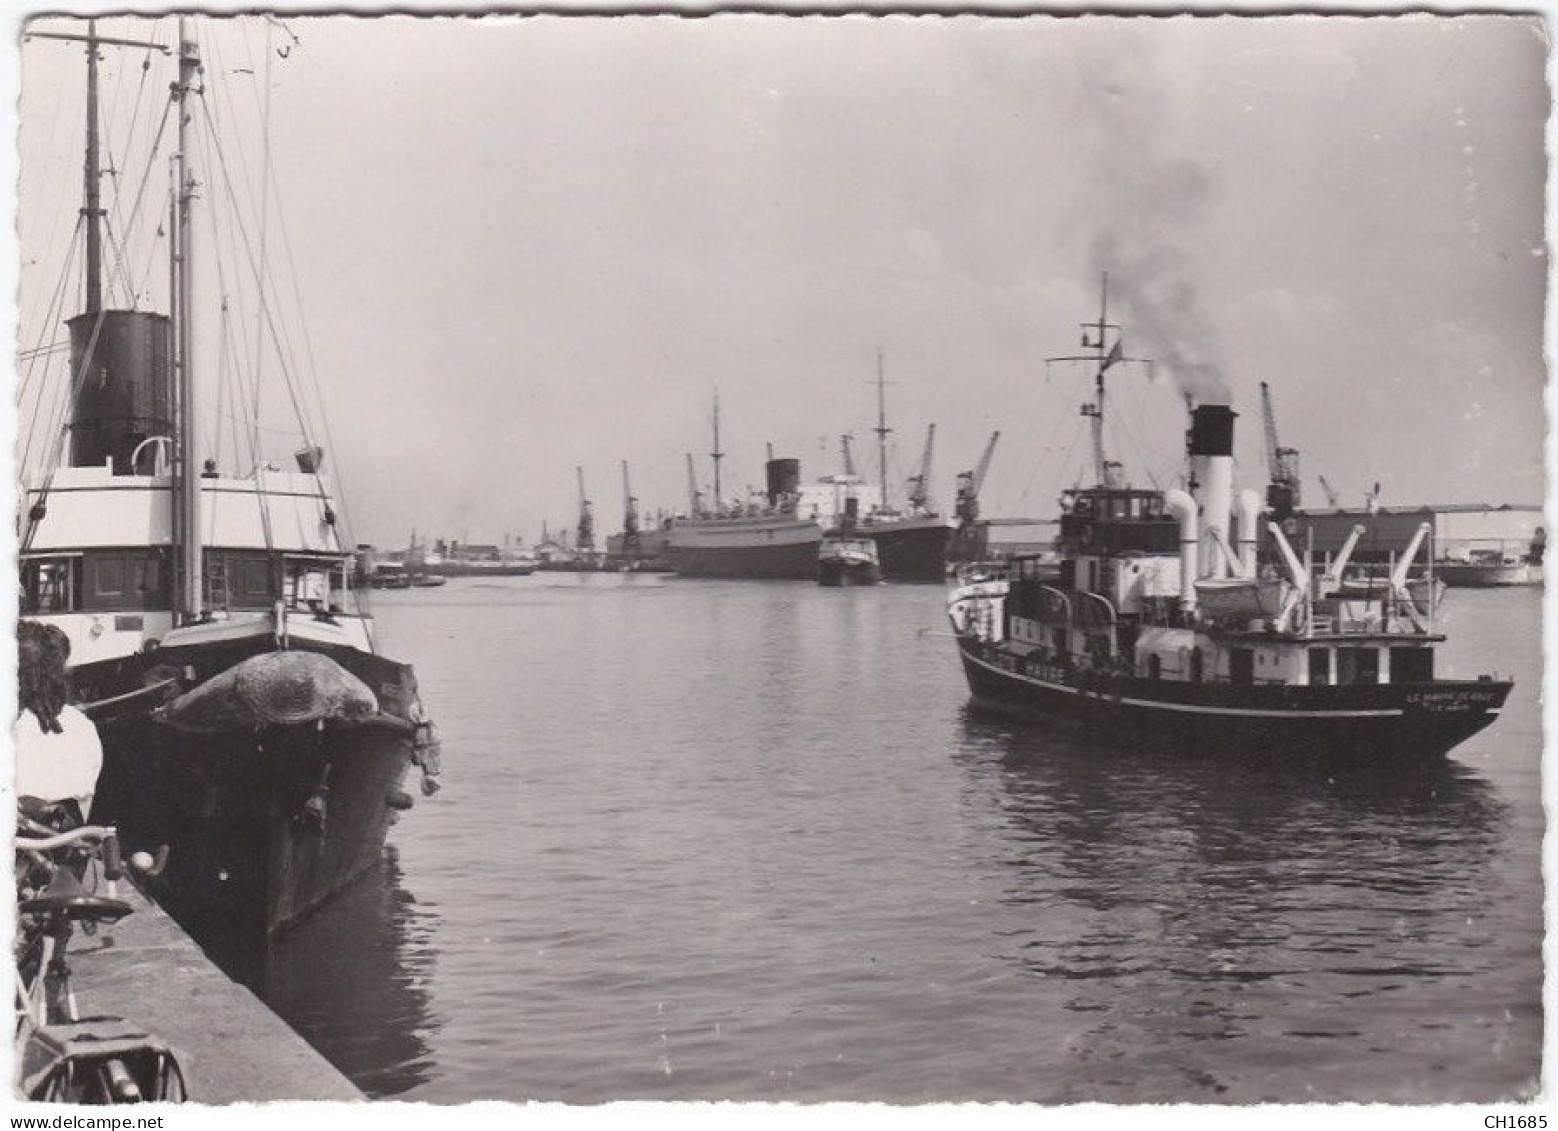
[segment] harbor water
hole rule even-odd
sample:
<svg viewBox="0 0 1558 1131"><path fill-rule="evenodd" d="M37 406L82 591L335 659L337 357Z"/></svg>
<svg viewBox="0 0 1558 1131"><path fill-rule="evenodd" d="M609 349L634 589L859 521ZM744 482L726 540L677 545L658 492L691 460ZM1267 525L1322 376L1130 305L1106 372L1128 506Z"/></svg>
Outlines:
<svg viewBox="0 0 1558 1131"><path fill-rule="evenodd" d="M386 865L287 938L264 971L262 991L276 1009L371 1096L433 1101L669 1099L1118 1102L1482 1101L1528 1095L1536 1088L1541 1038L1540 590L1451 591L1441 673L1501 672L1518 681L1501 720L1436 766L1326 774L1231 759L1149 757L971 713L935 585L826 590L806 583L697 582L649 576L551 574L373 595L382 639L413 662L444 742L445 788L398 823Z"/></svg>

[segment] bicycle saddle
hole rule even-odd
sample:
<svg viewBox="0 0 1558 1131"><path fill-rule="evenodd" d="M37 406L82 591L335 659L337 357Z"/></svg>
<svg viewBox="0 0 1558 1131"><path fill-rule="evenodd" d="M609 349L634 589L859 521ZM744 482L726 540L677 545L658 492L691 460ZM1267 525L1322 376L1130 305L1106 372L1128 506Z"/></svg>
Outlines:
<svg viewBox="0 0 1558 1131"><path fill-rule="evenodd" d="M87 893L70 869L62 867L57 869L44 891L37 896L20 902L18 906L19 913L44 916L63 915L69 919L114 922L132 913L134 908L123 900Z"/></svg>

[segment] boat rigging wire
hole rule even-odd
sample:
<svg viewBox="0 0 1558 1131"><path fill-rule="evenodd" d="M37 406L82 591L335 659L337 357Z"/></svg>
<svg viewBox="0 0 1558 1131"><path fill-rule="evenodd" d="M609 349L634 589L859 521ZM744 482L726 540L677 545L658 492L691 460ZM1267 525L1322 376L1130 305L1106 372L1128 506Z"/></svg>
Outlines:
<svg viewBox="0 0 1558 1131"><path fill-rule="evenodd" d="M65 267L56 283L55 291L46 309L46 313L54 320L39 329L46 332L48 327L59 327L64 301L64 295L70 275L70 263L74 256L84 222L79 218L65 258ZM18 404L24 403L35 374L47 374L50 367L49 358L55 351L51 349L44 349L41 345L27 352L29 362L22 376L18 394ZM33 437L29 435L23 454L23 467L27 467L26 458ZM45 396L41 384L38 390L38 397ZM68 348L70 341L67 337L62 344Z"/></svg>
<svg viewBox="0 0 1558 1131"><path fill-rule="evenodd" d="M1063 478L1076 443L1077 427L1072 428L1072 438L1056 469L1054 483L1045 498L1044 506L1059 495L1059 484ZM1041 453L1053 450L1067 419L1072 420L1074 425L1082 418L1060 413L1052 417L1052 426L1046 441L1040 449ZM1026 482L1017 497L1017 505L1021 506L1032 496L1033 488L1043 466L1040 459L1035 459ZM1073 379L1073 384L1067 396L1067 401L1074 401L1084 378L1080 375ZM1050 372L1048 367L1050 363L1046 362L1046 380Z"/></svg>
<svg viewBox="0 0 1558 1131"><path fill-rule="evenodd" d="M240 237L239 245L243 250L257 290L263 294L268 282L260 273L254 254L253 244L242 216L238 211L239 201L228 164L220 140L215 134L215 124L205 90L197 91L203 114L201 119L207 130L207 139L216 157L216 166L221 172L223 185L234 208L234 221ZM293 380L283 336L278 328L273 310L261 300L264 326L269 332L283 377L283 383L305 444L312 444L306 417L299 401ZM260 380L257 372L254 379Z"/></svg>
<svg viewBox="0 0 1558 1131"><path fill-rule="evenodd" d="M267 288L275 289L268 260L262 259L259 268L254 265L247 230L243 234L246 249L262 295L261 312L270 329L287 390L305 445L314 443L305 405L300 400L295 382L299 371L306 368L316 403L319 407L322 430L328 450L334 450L334 441L328 413L323 412L324 400L317 362L305 313L285 210L281 203L281 186L276 179L267 130L262 175L274 193L275 205L265 212L274 211L280 231L287 271L291 282L299 333L303 341L305 365L301 365L290 344L291 338L276 331L274 308L263 299ZM212 135L230 196L235 196L231 175L224 158L214 120L220 110L207 101L202 90L202 104L208 116L208 130ZM335 503L340 509L340 521L343 544L350 544L351 521L346 501L346 489L341 467L337 463L335 475L338 491ZM322 479L322 467L315 466L314 475L321 505L332 516L331 501ZM242 146L242 131L233 131L238 140L238 161L247 170L246 152ZM255 370L255 405L259 405L259 372ZM292 38L294 47L298 39L283 25L277 25ZM266 101L262 113L269 119L268 83ZM256 410L255 421L257 426L259 414ZM267 202L271 194L265 193Z"/></svg>
<svg viewBox="0 0 1558 1131"><path fill-rule="evenodd" d="M168 119L172 110L173 103L171 97L164 104L163 112L147 155L143 173L132 204L126 231L132 230L139 220L146 190L151 178L151 174L157 164ZM147 265L139 287L135 287L133 279L127 277L125 285L130 289L129 301L132 309L137 307L141 296L149 284L151 272L158 259L153 249L149 248L146 255ZM128 259L129 255L120 245L116 244L116 254L121 259Z"/></svg>
<svg viewBox="0 0 1558 1131"><path fill-rule="evenodd" d="M1162 490L1161 482L1150 465L1150 458L1145 445L1130 426L1125 413L1118 411L1118 400L1116 400L1116 411L1111 419L1114 424L1116 435L1128 440L1134 447L1139 459L1139 465L1155 489Z"/></svg>
<svg viewBox="0 0 1558 1131"><path fill-rule="evenodd" d="M278 313L266 299L275 286L263 246L258 260L239 204L238 195L216 122L228 100L218 100L215 89L208 96L207 83L198 92L209 153L215 153L214 167L220 170L223 186L231 203L237 244L244 251L260 301L256 329L268 329L287 395L305 447L314 447L309 418L299 395L297 378L300 367L288 339L277 326ZM323 410L323 399L311 339L307 329L287 225L279 201L279 185L275 180L267 129L261 174L267 184L277 189L276 211L292 285L312 385L320 406L325 440L333 448L328 416ZM342 513L339 521L322 477L322 462L314 464L312 472L324 521L337 526L337 543L343 548L350 543L344 503L339 496L335 501ZM252 373L254 414L251 423L257 482L263 473L263 460L259 458L259 407L261 403L261 375L258 367L262 335L255 344L256 368ZM266 204L259 223L263 241L271 194L262 194ZM238 161L247 167L241 131L233 131L238 140ZM267 546L270 541L268 508L261 507L267 527ZM366 608L357 593L349 596L360 609ZM338 467L336 481L345 494ZM268 123L268 97L264 113ZM370 648L376 651L376 642L370 640Z"/></svg>
<svg viewBox="0 0 1558 1131"><path fill-rule="evenodd" d="M108 166L105 170L113 187L113 212L104 214L105 226L111 217L127 232L134 223L138 209L132 208L130 219L126 223L123 210L124 198L119 189L119 163L114 154L111 129L103 129L103 145L108 157ZM151 65L152 48L144 48L141 62L140 77L125 133L127 153L135 135ZM112 240L111 245L115 250L114 263L108 271L108 282L111 291L114 275L114 266L118 267L127 288L131 287L131 281L124 267L125 254L122 242ZM110 106L123 105L119 97L126 70L119 68L117 72L113 97L109 101ZM127 297L127 302L131 309L136 309L137 297L132 289Z"/></svg>
<svg viewBox="0 0 1558 1131"><path fill-rule="evenodd" d="M208 128L204 134L196 132L195 139L207 167L220 167L226 177L226 167L221 154L219 141L203 83L198 92L203 113L201 120ZM254 497L261 521L262 534L267 555L274 555L276 546L264 478L265 467L263 459L256 458L254 462ZM227 313L227 284L223 261L224 254L216 208L204 209L211 235L214 254L210 257L217 270L219 292L223 294L223 316ZM242 217L238 213L238 200L229 180L227 185L235 219L235 227L244 239L236 241L238 247L246 249L247 236L242 227ZM205 540L208 544L215 539L216 507L209 507L206 513L208 528ZM251 455L259 450L257 415L250 419ZM260 382L257 368L252 375L255 386ZM257 414L259 399L257 388L254 400ZM229 240L234 241L234 234L229 230ZM237 400L240 406L243 402L241 393ZM263 281L258 284L263 292ZM219 435L219 422L215 427Z"/></svg>
<svg viewBox="0 0 1558 1131"><path fill-rule="evenodd" d="M70 270L85 222L79 214L57 286L47 310L50 320L46 325L57 326L61 321ZM34 440L44 434L38 427L43 408L49 401L46 383L40 380L35 389L33 412L22 454L22 469L34 468L32 461ZM48 356L42 356L29 365L23 381L23 390L26 390L34 374L46 375L51 367ZM49 432L52 436L52 425L58 411L52 409L44 419L51 424ZM66 404L72 395L67 387Z"/></svg>

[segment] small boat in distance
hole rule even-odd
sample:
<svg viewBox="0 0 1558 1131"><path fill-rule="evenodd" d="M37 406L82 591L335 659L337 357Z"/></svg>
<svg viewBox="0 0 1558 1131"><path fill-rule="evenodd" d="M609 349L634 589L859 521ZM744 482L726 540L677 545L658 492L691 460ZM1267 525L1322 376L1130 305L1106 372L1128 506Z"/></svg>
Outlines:
<svg viewBox="0 0 1558 1131"><path fill-rule="evenodd" d="M1538 528L1537 537L1528 545L1496 540L1468 541L1456 545L1434 565L1435 574L1451 587L1482 588L1535 585L1543 582L1542 560L1545 549L1545 530Z"/></svg>
<svg viewBox="0 0 1558 1131"><path fill-rule="evenodd" d="M875 585L881 578L876 546L870 539L842 534L824 536L819 552L817 578L820 585L833 587Z"/></svg>

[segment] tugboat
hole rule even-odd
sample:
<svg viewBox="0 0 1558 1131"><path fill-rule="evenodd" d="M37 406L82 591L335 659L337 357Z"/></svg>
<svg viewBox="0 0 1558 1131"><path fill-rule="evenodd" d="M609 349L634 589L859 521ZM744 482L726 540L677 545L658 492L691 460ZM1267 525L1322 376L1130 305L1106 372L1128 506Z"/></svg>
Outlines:
<svg viewBox="0 0 1558 1131"><path fill-rule="evenodd" d="M951 592L947 607L974 702L996 710L1082 726L1134 742L1186 752L1229 752L1270 759L1375 761L1439 757L1494 721L1513 685L1488 675L1460 681L1436 676L1433 588L1416 597L1406 583L1430 530L1422 524L1377 587L1358 588L1342 582L1361 527L1320 575L1290 544L1279 525L1262 521L1261 498L1251 489L1233 493L1233 411L1224 403L1195 406L1188 436L1192 490L1146 490L1122 484L1119 466L1103 459L1104 374L1121 357L1118 327L1107 322L1107 293L1098 322L1086 324L1097 367L1096 400L1082 409L1092 420L1099 485L1062 495L1058 580L1036 555L1016 558L1004 580L972 577Z"/></svg>
<svg viewBox="0 0 1558 1131"><path fill-rule="evenodd" d="M840 437L843 472L822 477L821 482L833 486L835 521L833 527L825 532L817 558L817 579L819 584L831 587L874 585L883 580L878 544L863 533L859 516L860 502L857 491L864 480L856 473L849 434Z"/></svg>
<svg viewBox="0 0 1558 1131"><path fill-rule="evenodd" d="M170 244L171 316L113 302L102 262L98 92L99 57L109 47L169 52L164 44L98 36L94 20L80 34L29 29L25 38L75 41L87 49L87 114L84 308L69 321L69 369L61 373L40 350L29 358L33 389L55 388L67 426L39 436L37 474L24 473L18 518L22 617L61 628L69 640L74 694L99 727L105 755L92 817L117 827L126 846L156 851L147 890L203 944L260 946L344 889L381 859L387 828L412 799L400 787L413 764L422 767L424 792L434 790L439 755L411 667L380 653L368 610L347 583L353 544L342 535L323 455L299 417L303 443L289 471L265 460L254 428L249 471L229 474L201 446L212 438L196 431L199 362L190 327L198 308L227 323L228 295L201 304L195 294L192 200L221 197L214 185L197 193L187 134L219 72L204 70L189 18L179 16L171 115L177 121ZM114 144L119 158L161 168L166 154L144 140ZM279 318L280 296L269 286L269 310Z"/></svg>
<svg viewBox="0 0 1558 1131"><path fill-rule="evenodd" d="M819 552L818 567L818 581L820 585L834 587L875 585L882 579L875 545L871 540L840 533L825 536Z"/></svg>
<svg viewBox="0 0 1558 1131"><path fill-rule="evenodd" d="M875 585L883 579L876 542L860 534L859 500L854 491L861 480L854 473L848 435L843 438L844 474L827 478L845 491L842 510L835 528L826 533L820 547L817 565L817 580L822 586L837 587Z"/></svg>

